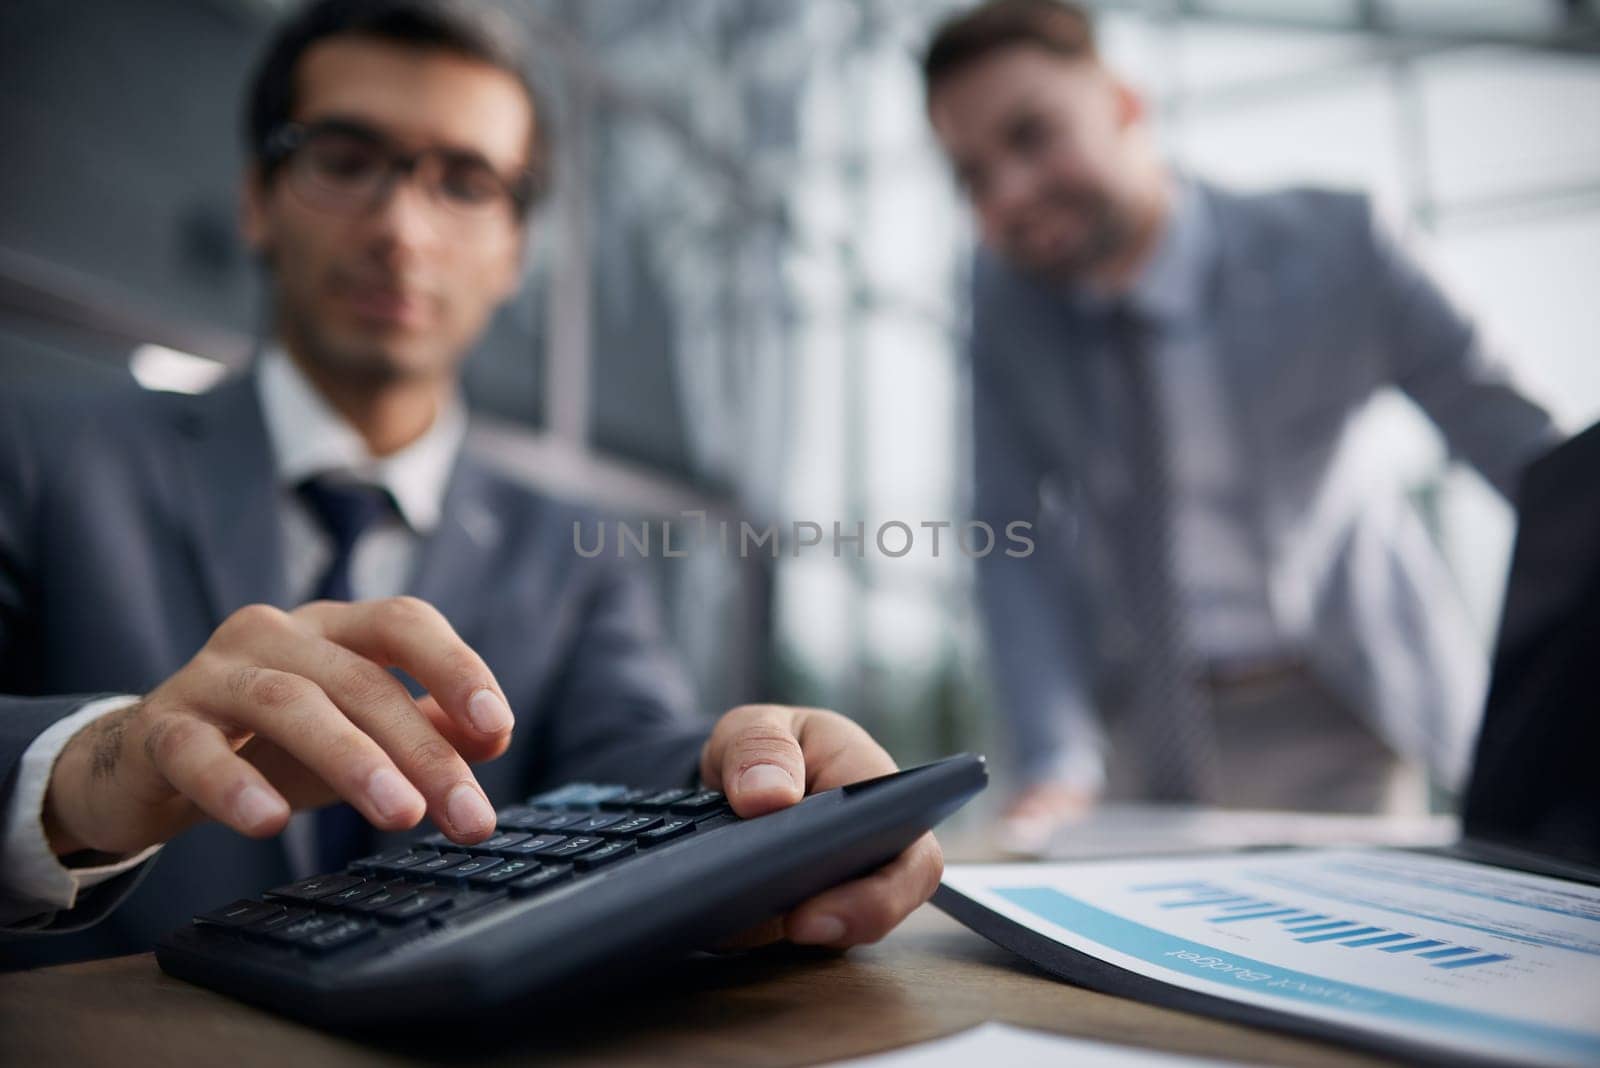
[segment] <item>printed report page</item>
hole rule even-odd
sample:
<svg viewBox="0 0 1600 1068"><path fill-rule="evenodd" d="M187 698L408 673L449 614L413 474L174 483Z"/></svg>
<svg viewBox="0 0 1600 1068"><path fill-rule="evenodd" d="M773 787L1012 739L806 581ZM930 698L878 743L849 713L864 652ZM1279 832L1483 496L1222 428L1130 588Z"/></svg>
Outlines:
<svg viewBox="0 0 1600 1068"><path fill-rule="evenodd" d="M950 866L945 886L1024 927L1123 969L1187 989L1439 1048L1521 1062L1600 1065L1600 888L1442 857L1376 849L1348 849L1127 861Z"/></svg>

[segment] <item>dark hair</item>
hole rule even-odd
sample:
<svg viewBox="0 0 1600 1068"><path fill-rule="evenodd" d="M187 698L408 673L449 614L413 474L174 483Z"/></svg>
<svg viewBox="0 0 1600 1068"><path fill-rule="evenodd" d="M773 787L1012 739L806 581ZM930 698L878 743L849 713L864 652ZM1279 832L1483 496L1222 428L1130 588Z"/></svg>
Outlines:
<svg viewBox="0 0 1600 1068"><path fill-rule="evenodd" d="M1001 49L1029 45L1069 59L1094 58L1097 54L1092 18L1082 6L1063 0L989 0L979 6L952 17L938 27L924 55L922 69L926 96L931 97L938 85L959 70Z"/></svg>
<svg viewBox="0 0 1600 1068"><path fill-rule="evenodd" d="M316 43L335 37L363 37L448 52L487 64L514 76L526 94L532 115L527 166L531 175L527 197L518 206L524 211L546 188L551 134L537 93L529 77L525 41L519 27L507 12L470 0L312 0L277 29L251 79L244 119L246 148L269 182L277 163L267 151L269 140L293 117L297 68L305 53Z"/></svg>

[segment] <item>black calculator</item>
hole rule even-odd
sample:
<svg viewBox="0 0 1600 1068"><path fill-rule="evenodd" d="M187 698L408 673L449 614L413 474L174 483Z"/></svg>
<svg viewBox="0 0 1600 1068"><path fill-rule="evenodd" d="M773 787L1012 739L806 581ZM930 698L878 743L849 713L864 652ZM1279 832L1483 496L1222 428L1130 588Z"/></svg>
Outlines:
<svg viewBox="0 0 1600 1068"><path fill-rule="evenodd" d="M719 792L685 789L631 789L623 785L571 784L500 811L494 836L468 847L435 835L352 863L344 871L314 876L212 909L157 944L159 966L176 976L323 1027L355 1031L474 1018L513 1006L552 1005L601 989L628 985L661 965L778 916L821 891L878 868L980 791L988 781L983 757L965 754L810 796L794 806L753 819L738 819Z"/></svg>

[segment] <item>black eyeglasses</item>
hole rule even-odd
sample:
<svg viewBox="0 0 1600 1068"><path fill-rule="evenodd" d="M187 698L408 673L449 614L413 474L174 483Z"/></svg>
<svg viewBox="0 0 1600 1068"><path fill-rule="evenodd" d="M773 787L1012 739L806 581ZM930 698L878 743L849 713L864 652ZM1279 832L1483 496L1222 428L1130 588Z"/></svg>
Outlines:
<svg viewBox="0 0 1600 1068"><path fill-rule="evenodd" d="M326 121L311 124L289 123L278 128L261 148L267 170L281 170L291 190L309 207L332 214L351 215L369 211L387 199L398 176L412 177L433 203L444 209L448 218L475 225L510 222L521 217L537 196L537 172L525 168L509 179L479 154L466 150L438 146L411 153L403 150L382 133L354 122Z"/></svg>

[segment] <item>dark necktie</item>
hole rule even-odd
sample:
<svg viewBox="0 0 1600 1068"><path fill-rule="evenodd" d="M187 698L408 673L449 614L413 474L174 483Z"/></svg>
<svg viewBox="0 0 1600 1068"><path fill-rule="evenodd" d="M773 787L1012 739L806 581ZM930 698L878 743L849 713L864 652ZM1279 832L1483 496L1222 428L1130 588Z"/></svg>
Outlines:
<svg viewBox="0 0 1600 1068"><path fill-rule="evenodd" d="M313 591L312 600L352 600L351 566L355 547L364 533L381 519L394 513L394 503L386 489L368 484L343 482L320 477L304 481L296 490L329 537L333 555ZM316 854L319 873L337 871L366 848L372 834L364 818L348 803L336 802L319 810L316 817Z"/></svg>
<svg viewBox="0 0 1600 1068"><path fill-rule="evenodd" d="M1153 357L1152 323L1126 300L1114 306L1107 323L1112 358L1126 401L1124 441L1133 482L1125 529L1128 571L1127 592L1133 623L1140 645L1130 712L1134 719L1135 734L1143 749L1139 763L1145 770L1147 796L1158 801L1214 801L1220 777L1211 709L1202 691L1176 572L1175 502L1166 424Z"/></svg>

